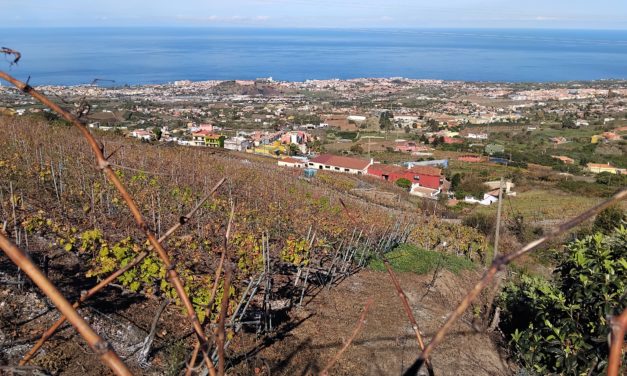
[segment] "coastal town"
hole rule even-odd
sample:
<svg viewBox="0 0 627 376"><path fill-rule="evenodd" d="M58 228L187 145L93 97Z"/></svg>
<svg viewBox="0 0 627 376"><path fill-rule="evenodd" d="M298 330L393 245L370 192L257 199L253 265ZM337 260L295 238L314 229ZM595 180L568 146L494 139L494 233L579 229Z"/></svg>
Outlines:
<svg viewBox="0 0 627 376"><path fill-rule="evenodd" d="M313 80L302 82L287 82L264 78L255 80L215 81L181 81L160 85L126 86L100 86L96 84L60 87L44 86L41 90L74 105L84 120L94 131L111 132L155 144L210 148L273 158L279 167L303 169L303 176L312 177L319 171L377 177L421 199L438 200L453 205L459 203L489 205L498 200L499 187L485 171L480 183L483 189L460 189L460 180L469 179L470 166L483 166L486 171L502 166L518 169L545 167L562 179L592 183L596 174L626 175L627 165L624 157L627 131L627 82L606 81L542 84L472 83L468 82L396 78L337 80ZM9 87L0 87L0 112L12 116L53 116ZM509 189L515 185L509 178L507 194L513 196L517 193Z"/></svg>

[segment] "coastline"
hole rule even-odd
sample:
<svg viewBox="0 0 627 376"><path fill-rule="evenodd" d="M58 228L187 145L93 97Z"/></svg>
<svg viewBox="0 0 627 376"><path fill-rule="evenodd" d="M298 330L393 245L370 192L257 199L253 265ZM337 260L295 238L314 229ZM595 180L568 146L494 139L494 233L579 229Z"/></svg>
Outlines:
<svg viewBox="0 0 627 376"><path fill-rule="evenodd" d="M32 85L73 85L86 84L97 78L114 79L118 85L139 85L164 84L178 80L202 81L213 80L253 79L272 76L279 81L299 82L309 79L355 79L361 77L408 77L416 79L438 79L450 81L481 82L542 83L586 81L606 79L627 79L627 31L597 30L444 29L286 29L248 28L138 28L2 28L0 44L20 51L24 55L19 66L11 68L12 73L25 80L30 76Z"/></svg>

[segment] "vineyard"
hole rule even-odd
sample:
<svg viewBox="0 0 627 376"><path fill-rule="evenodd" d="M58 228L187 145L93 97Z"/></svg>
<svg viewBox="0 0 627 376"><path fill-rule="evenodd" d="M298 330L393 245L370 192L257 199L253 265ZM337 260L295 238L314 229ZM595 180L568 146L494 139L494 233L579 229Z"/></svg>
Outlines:
<svg viewBox="0 0 627 376"><path fill-rule="evenodd" d="M487 238L473 228L446 222L407 208L381 205L354 194L355 182L322 175L315 183L280 169L260 158L215 150L154 145L132 141L114 135L92 134L80 121L84 106L75 115L54 105L47 96L3 73L4 78L53 109L52 118L0 117L0 246L9 258L0 259L3 304L1 334L3 370L17 374L78 373L103 374L107 365L114 374L262 374L295 372L293 368L275 366L294 356L316 356L312 352L290 353L279 346L272 366L258 352L275 344L307 319L307 311L315 309L322 318L331 310L330 301L344 302L350 295L352 312L343 312L343 325L329 325L324 319L318 324L330 332L317 334L343 338L312 368L303 370L304 374L351 374L375 367L362 352L358 368L351 368L342 362L361 332L368 331L367 318L393 308L404 314L393 318L397 327L410 325L409 337L414 343L403 374L452 374L458 365L448 363L434 351L452 328L460 329L458 320L472 321L490 311L493 297L485 290L507 264L568 231L627 195L624 190L537 240L495 259L482 277L472 270L458 278L436 266L432 281L398 278L391 265L400 245L409 244L455 256L479 268L492 260ZM412 306L423 302L436 308L425 330L425 317L415 317ZM444 283L440 274L450 275L449 295L426 294ZM614 363L619 364L623 325L616 325ZM76 356L98 358L104 363L81 369ZM492 341L482 330L479 336L465 345L480 349L479 343ZM375 260L386 274L363 270ZM374 302L387 292L393 296L385 306ZM65 321L74 326L90 348L86 349ZM404 292L409 282L426 291ZM504 365L488 370L487 374L507 372ZM369 286L346 290L352 282Z"/></svg>

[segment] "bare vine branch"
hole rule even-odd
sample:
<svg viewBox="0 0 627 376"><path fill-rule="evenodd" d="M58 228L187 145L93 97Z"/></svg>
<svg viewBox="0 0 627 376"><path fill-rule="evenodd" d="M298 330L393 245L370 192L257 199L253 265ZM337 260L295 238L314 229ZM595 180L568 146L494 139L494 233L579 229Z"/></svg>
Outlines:
<svg viewBox="0 0 627 376"><path fill-rule="evenodd" d="M29 259L27 255L10 241L0 231L0 247L9 258L48 296L57 308L69 321L86 341L90 347L100 358L115 374L124 376L131 375L131 373L124 363L110 346L110 344L97 334L72 306L69 302L35 264Z"/></svg>
<svg viewBox="0 0 627 376"><path fill-rule="evenodd" d="M9 64L11 65L16 65L19 61L21 58L21 53L15 50L5 47L0 47L0 53L1 53L14 56L14 60Z"/></svg>
<svg viewBox="0 0 627 376"><path fill-rule="evenodd" d="M386 268L399 297L401 301L406 314L412 326L413 331L415 332L416 337L420 350L424 352L425 348L424 342L418 325L416 320L414 316L410 305L406 295L403 290L397 277L390 265L389 261L385 257L383 261ZM433 371L432 366L428 359L426 362L428 369L430 375L433 375Z"/></svg>
<svg viewBox="0 0 627 376"><path fill-rule="evenodd" d="M215 294L217 289L219 276L221 272L220 269L224 267L223 296L222 297L217 331L218 369L218 375L223 376L225 372L225 346L226 336L225 323L228 312L229 300L229 293L232 274L232 268L228 265L224 266L225 261L228 260L228 243L230 236L235 208L235 204L232 203L230 216L224 239L223 250L219 266L216 272L216 277L210 298L209 310L215 298Z"/></svg>
<svg viewBox="0 0 627 376"><path fill-rule="evenodd" d="M610 320L612 328L610 353L608 363L608 376L618 376L620 371L624 338L627 331L627 308L623 310L620 316L614 317Z"/></svg>
<svg viewBox="0 0 627 376"><path fill-rule="evenodd" d="M191 355L191 358L189 362L186 369L185 376L191 376L194 369L199 350L200 350L200 344L201 343L197 342Z"/></svg>
<svg viewBox="0 0 627 376"><path fill-rule="evenodd" d="M150 352L151 347L155 336L158 322L161 315L167 306L167 305L171 303L169 299L165 299L162 303L158 309L154 318L148 335L142 343L142 347L137 356L138 362L142 367L147 366L147 362Z"/></svg>

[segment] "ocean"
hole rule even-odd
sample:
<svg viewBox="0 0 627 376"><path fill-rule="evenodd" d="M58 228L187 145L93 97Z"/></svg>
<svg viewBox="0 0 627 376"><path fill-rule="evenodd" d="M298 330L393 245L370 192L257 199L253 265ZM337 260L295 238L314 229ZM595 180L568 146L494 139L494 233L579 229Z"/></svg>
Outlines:
<svg viewBox="0 0 627 376"><path fill-rule="evenodd" d="M73 85L90 83L95 78L113 80L115 85L164 83L179 80L221 80L272 77L276 80L299 81L310 79L344 79L364 77L392 77L476 81L544 82L627 78L627 31L450 29L293 29L206 28L0 28L0 46L16 49L24 55L18 66L8 67L9 57L4 68L22 80L29 78L31 84Z"/></svg>

